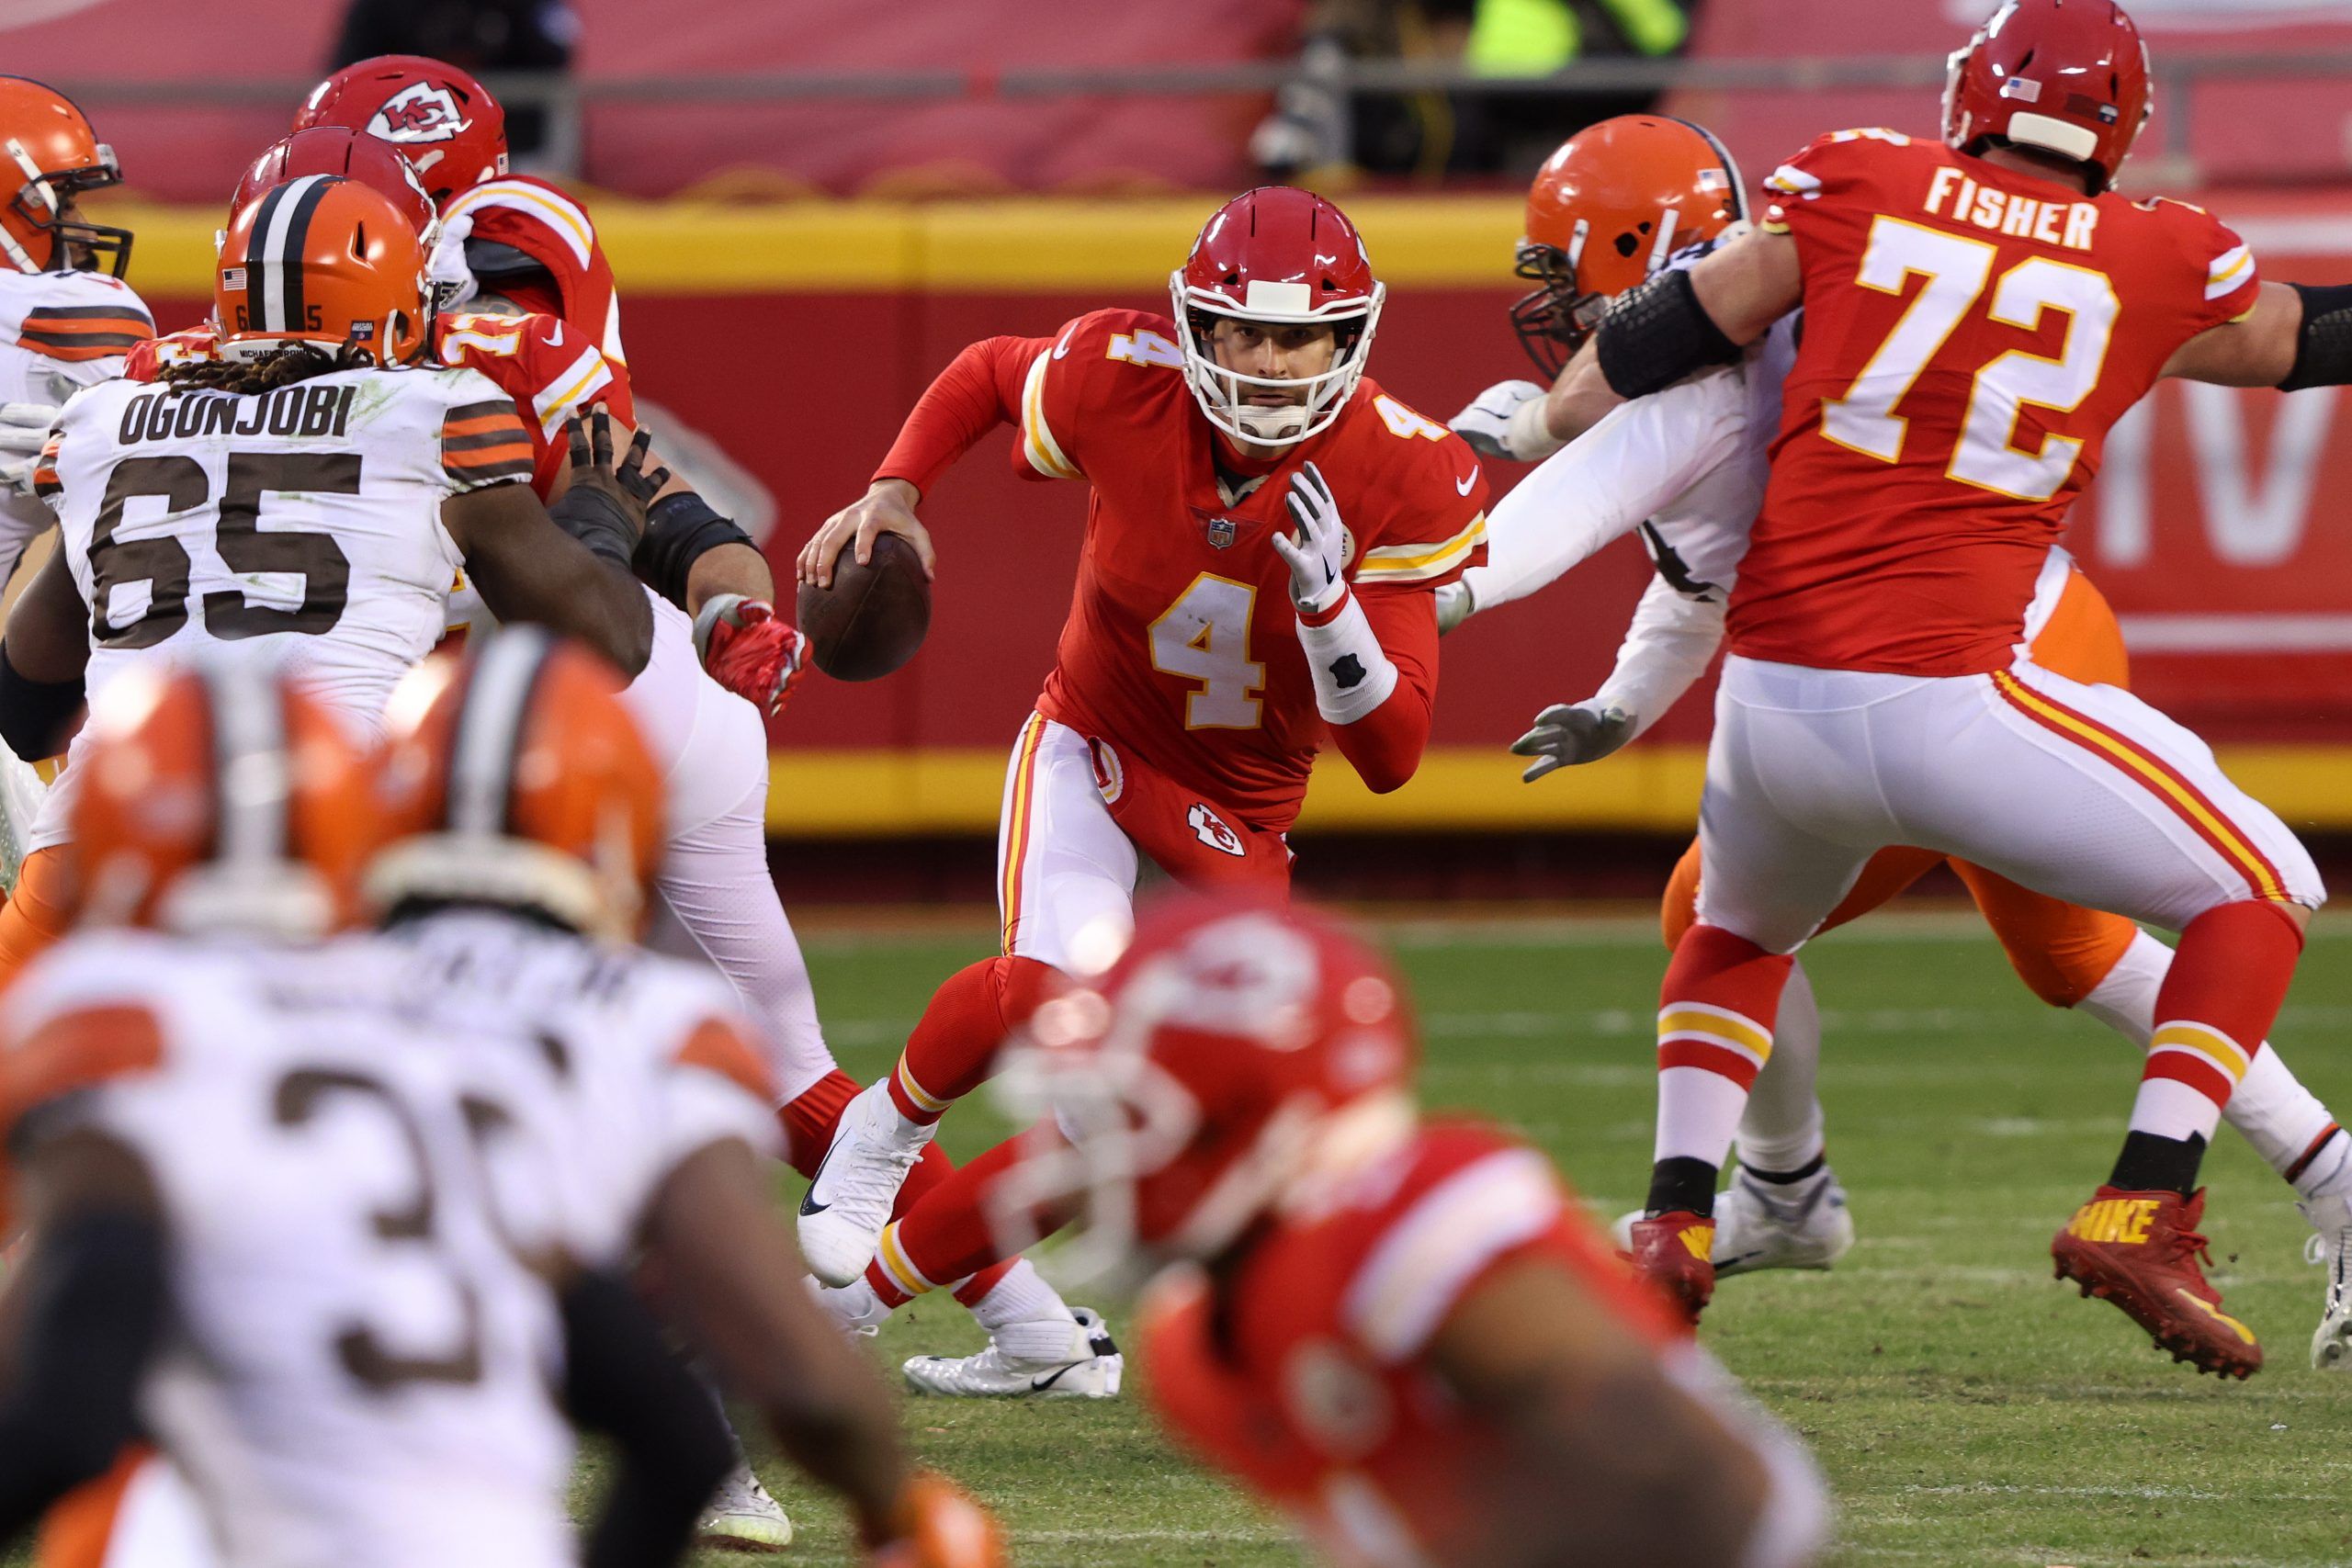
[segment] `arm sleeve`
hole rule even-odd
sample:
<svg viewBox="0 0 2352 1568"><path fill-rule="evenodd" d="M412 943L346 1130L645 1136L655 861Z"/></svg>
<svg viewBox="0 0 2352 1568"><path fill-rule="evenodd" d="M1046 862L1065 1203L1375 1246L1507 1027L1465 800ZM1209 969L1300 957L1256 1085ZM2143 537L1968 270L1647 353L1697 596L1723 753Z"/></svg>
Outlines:
<svg viewBox="0 0 2352 1568"><path fill-rule="evenodd" d="M1389 688L1378 703L1352 720L1338 721L1325 712L1336 746L1371 789L1383 795L1402 786L1416 772L1430 731L1439 660L1434 596L1428 590L1351 592L1330 626L1335 632L1351 619L1347 610L1355 607L1365 634L1393 673L1385 677ZM1310 642L1309 657L1320 671L1323 663ZM1302 623L1302 640L1309 640L1314 633Z"/></svg>
<svg viewBox="0 0 2352 1568"><path fill-rule="evenodd" d="M1653 576L1638 604L1613 668L1595 696L1597 701L1623 709L1634 718L1631 738L1638 738L1672 706L1706 669L1724 637L1725 609L1723 603L1689 597L1674 589L1663 577Z"/></svg>
<svg viewBox="0 0 2352 1568"><path fill-rule="evenodd" d="M983 436L1001 423L1023 423L1024 399L1033 373L1053 348L1053 340L1003 336L986 339L969 345L933 381L909 416L873 479L900 479L927 495L941 475ZM1033 437L1024 423L1024 448Z"/></svg>
<svg viewBox="0 0 2352 1568"><path fill-rule="evenodd" d="M1695 378L1614 410L1583 436L1533 469L1494 508L1487 520L1487 560L1463 574L1478 612L1527 596L1542 589L1668 504L1713 468L1738 457L1746 404L1742 377L1735 371Z"/></svg>

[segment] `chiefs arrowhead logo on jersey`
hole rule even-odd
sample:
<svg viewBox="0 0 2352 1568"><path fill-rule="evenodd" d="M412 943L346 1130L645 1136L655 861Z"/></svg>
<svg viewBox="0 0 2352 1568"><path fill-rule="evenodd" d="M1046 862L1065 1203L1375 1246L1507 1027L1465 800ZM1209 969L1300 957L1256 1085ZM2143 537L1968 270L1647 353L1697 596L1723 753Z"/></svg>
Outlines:
<svg viewBox="0 0 2352 1568"><path fill-rule="evenodd" d="M398 142L448 141L470 127L448 88L420 81L401 91L384 104L368 124L369 134Z"/></svg>
<svg viewBox="0 0 2352 1568"><path fill-rule="evenodd" d="M1188 809L1187 821L1199 840L1211 848L1238 858L1246 856L1246 849L1239 836L1205 804L1196 802Z"/></svg>

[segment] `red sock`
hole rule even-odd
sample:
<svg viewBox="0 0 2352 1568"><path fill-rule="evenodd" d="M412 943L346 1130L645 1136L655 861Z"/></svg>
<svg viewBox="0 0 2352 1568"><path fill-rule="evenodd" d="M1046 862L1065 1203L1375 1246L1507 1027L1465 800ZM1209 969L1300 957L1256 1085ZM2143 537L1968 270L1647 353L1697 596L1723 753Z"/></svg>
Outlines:
<svg viewBox="0 0 2352 1568"><path fill-rule="evenodd" d="M2216 907L2188 922L2155 1000L2154 1032L2131 1127L2168 1138L2211 1137L2219 1115L2277 1019L2304 943L2303 933L2283 908L2267 900L2248 900Z"/></svg>
<svg viewBox="0 0 2352 1568"><path fill-rule="evenodd" d="M927 1195L925 1201L886 1227L865 1277L884 1303L895 1308L913 1297L1010 1261L1011 1256L989 1224L987 1201L992 1185L1036 1146L1039 1137L1059 1142L1059 1134L1048 1124L1005 1141L954 1172ZM1069 1215L1035 1215L1038 1235L1051 1234Z"/></svg>
<svg viewBox="0 0 2352 1568"><path fill-rule="evenodd" d="M1651 1208L1708 1213L1716 1175L1729 1150L1752 1085L1770 1055L1780 998L1793 963L1791 956L1771 953L1727 931L1702 923L1692 926L1678 943L1662 985L1657 1039L1658 1104Z"/></svg>
<svg viewBox="0 0 2352 1568"><path fill-rule="evenodd" d="M1059 972L1034 959L1001 955L968 966L952 976L938 989L911 1034L889 1082L889 1094L900 1113L917 1122L936 1122L949 1105L986 1081L1003 1042L1051 992Z"/></svg>
<svg viewBox="0 0 2352 1568"><path fill-rule="evenodd" d="M837 1067L776 1112L786 1137L786 1162L801 1176L811 1179L833 1137L840 1117L851 1099L860 1091L856 1082ZM934 1145L926 1145L918 1162L903 1182L893 1206L893 1215L904 1214L956 1169L953 1160Z"/></svg>
<svg viewBox="0 0 2352 1568"><path fill-rule="evenodd" d="M1019 1261L1018 1258L1005 1259L974 1273L954 1292L956 1299L968 1309L976 1309Z"/></svg>

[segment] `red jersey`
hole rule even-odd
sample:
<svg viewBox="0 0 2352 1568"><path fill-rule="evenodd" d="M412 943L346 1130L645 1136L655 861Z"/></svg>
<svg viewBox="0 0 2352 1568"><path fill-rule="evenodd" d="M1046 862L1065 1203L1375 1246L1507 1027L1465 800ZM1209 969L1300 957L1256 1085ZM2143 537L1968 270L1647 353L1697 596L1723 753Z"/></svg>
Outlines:
<svg viewBox="0 0 2352 1568"><path fill-rule="evenodd" d="M468 220L472 239L506 245L526 254L545 269L545 279L490 279L489 288L530 311L558 316L583 333L616 366L625 365L614 276L586 208L550 182L526 175L509 175L484 182L456 194L444 210L445 220Z"/></svg>
<svg viewBox="0 0 2352 1568"><path fill-rule="evenodd" d="M1771 175L1766 229L1792 236L1803 269L1803 327L1766 495L1728 611L1731 649L1749 658L1810 666L1941 676L1984 673L2012 663L2038 571L2075 499L2097 471L2106 434L2190 338L2250 311L2257 295L2254 262L2235 234L2200 209L2176 201L2088 196L1934 143L1875 130L1826 135Z"/></svg>
<svg viewBox="0 0 2352 1568"><path fill-rule="evenodd" d="M1285 1513L1329 1562L1385 1567L1425 1562L1464 1525L1493 1438L1466 1416L1425 1362L1424 1351L1455 1306L1500 1264L1534 1256L1557 1260L1626 1325L1664 1350L1679 1339L1663 1306L1639 1287L1585 1219L1545 1156L1496 1129L1464 1121L1432 1122L1396 1156L1358 1177L1329 1209L1306 1220L1283 1218L1225 1283L1214 1288L1197 1275L1148 1297L1140 1324L1153 1403L1176 1438Z"/></svg>
<svg viewBox="0 0 2352 1568"><path fill-rule="evenodd" d="M573 414L600 404L624 423L635 424L633 401L625 370L605 359L595 346L560 320L543 314L514 316L459 312L435 318L433 357L443 365L477 370L513 398L533 441L535 490L544 498L569 458L563 426ZM130 351L123 374L130 379L150 381L170 364L208 361L217 357L217 330L209 322L139 344Z"/></svg>
<svg viewBox="0 0 2352 1568"><path fill-rule="evenodd" d="M1012 462L1025 478L1086 479L1092 487L1073 604L1038 709L1049 718L1114 744L1260 830L1281 832L1295 819L1325 732L1289 592L1290 570L1268 541L1290 524L1283 502L1298 465L1312 459L1327 480L1352 540L1350 574L1385 652L1399 668L1398 701L1411 691L1425 703L1435 682L1434 588L1485 559L1487 484L1478 460L1457 436L1363 378L1330 429L1264 463L1238 459L1201 413L1183 375L1173 323L1164 315L1112 309L1076 318L1054 340L989 339L1007 414L1020 423ZM906 478L923 489L936 474L908 457L905 435L876 477ZM958 430L959 452L982 431Z"/></svg>

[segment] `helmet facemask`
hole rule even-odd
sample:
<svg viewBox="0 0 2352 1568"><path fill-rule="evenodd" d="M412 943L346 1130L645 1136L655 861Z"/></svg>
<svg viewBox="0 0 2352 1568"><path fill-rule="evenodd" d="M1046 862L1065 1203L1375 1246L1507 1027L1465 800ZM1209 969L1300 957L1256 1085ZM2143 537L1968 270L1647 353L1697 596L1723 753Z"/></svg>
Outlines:
<svg viewBox="0 0 2352 1568"><path fill-rule="evenodd" d="M12 137L0 143L0 156L23 178L9 203L9 211L38 232L50 236L50 250L46 259L34 257L16 236L0 227L0 251L18 270L26 273L97 271L101 262L117 279L127 274L133 236L130 230L63 217L65 203L83 193L120 184L119 165L110 145L96 145L97 167L45 174L19 141Z"/></svg>
<svg viewBox="0 0 2352 1568"><path fill-rule="evenodd" d="M1252 282L1241 306L1209 291L1187 287L1181 268L1170 277L1171 310L1178 323L1185 378L1210 423L1236 441L1264 447L1289 447L1312 438L1335 423L1363 373L1385 296L1385 285L1375 284L1368 296L1314 310L1306 285ZM1221 317L1265 326L1329 325L1335 333L1331 367L1317 375L1297 378L1260 376L1227 368L1217 362L1208 337ZM1251 394L1268 389L1302 399L1280 406L1251 403Z"/></svg>

